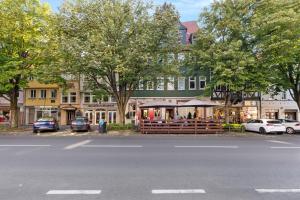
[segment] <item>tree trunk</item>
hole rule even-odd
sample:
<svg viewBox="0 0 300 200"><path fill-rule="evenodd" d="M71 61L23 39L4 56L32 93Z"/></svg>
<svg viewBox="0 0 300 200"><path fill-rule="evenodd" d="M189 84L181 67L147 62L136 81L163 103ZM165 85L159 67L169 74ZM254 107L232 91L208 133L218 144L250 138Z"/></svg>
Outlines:
<svg viewBox="0 0 300 200"><path fill-rule="evenodd" d="M225 96L225 106L224 111L225 119L225 123L228 124L229 122L229 115L230 101L230 95L228 92Z"/></svg>
<svg viewBox="0 0 300 200"><path fill-rule="evenodd" d="M10 97L11 101L10 102L10 126L11 128L15 128L18 127L19 123L18 124L19 120L18 103L18 92L19 92L17 87L13 88L15 89L12 89Z"/></svg>
<svg viewBox="0 0 300 200"><path fill-rule="evenodd" d="M124 102L118 102L118 106L119 118L119 123L125 125L125 114L127 102L126 103Z"/></svg>

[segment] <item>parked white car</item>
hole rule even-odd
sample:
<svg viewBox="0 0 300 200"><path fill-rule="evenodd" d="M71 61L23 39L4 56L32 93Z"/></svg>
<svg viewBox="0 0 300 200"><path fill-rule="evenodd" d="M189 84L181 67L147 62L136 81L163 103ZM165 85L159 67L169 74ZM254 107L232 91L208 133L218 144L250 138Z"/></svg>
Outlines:
<svg viewBox="0 0 300 200"><path fill-rule="evenodd" d="M246 123L243 123L243 127L244 126L246 131L251 131L258 132L262 134L269 133L282 133L286 132L286 128L279 120L269 119L258 119L254 120L251 120Z"/></svg>
<svg viewBox="0 0 300 200"><path fill-rule="evenodd" d="M286 130L287 133L290 134L294 134L296 132L300 132L300 122L295 120L285 119L280 119L278 120L282 122L281 123L285 126Z"/></svg>

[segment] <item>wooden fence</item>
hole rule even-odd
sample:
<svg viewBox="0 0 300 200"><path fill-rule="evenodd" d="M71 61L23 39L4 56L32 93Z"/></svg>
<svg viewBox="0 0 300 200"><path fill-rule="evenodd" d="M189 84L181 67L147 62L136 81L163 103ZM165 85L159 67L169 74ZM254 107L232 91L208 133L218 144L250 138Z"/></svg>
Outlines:
<svg viewBox="0 0 300 200"><path fill-rule="evenodd" d="M166 121L162 121L154 120L156 121L145 120L141 120L140 126L140 130L142 134L153 133L183 134L192 134L219 133L223 133L223 129L221 123L217 121L212 121L189 119L191 120L186 120Z"/></svg>

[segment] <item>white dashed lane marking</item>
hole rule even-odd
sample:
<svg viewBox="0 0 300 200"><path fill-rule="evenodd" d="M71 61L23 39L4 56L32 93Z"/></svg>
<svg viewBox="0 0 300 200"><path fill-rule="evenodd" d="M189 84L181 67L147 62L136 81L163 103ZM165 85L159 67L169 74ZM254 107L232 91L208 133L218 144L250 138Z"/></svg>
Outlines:
<svg viewBox="0 0 300 200"><path fill-rule="evenodd" d="M74 149L78 147L82 146L91 142L93 140L86 140L73 144L69 145L63 148L66 150L69 150Z"/></svg>
<svg viewBox="0 0 300 200"><path fill-rule="evenodd" d="M82 145L82 147L98 148L141 148L144 146L138 145Z"/></svg>
<svg viewBox="0 0 300 200"><path fill-rule="evenodd" d="M293 144L288 142L276 140L265 140L268 142L282 144L289 144L287 145Z"/></svg>
<svg viewBox="0 0 300 200"><path fill-rule="evenodd" d="M201 189L155 189L157 190L152 190L152 194L204 194L206 193L205 190Z"/></svg>
<svg viewBox="0 0 300 200"><path fill-rule="evenodd" d="M176 148L219 148L232 149L236 149L240 147L237 146L173 146Z"/></svg>
<svg viewBox="0 0 300 200"><path fill-rule="evenodd" d="M15 145L0 145L0 147L50 147L53 145L28 145L19 144Z"/></svg>
<svg viewBox="0 0 300 200"><path fill-rule="evenodd" d="M269 148L274 149L300 149L300 147L298 146L289 146L285 147L281 146L272 146Z"/></svg>
<svg viewBox="0 0 300 200"><path fill-rule="evenodd" d="M101 194L101 190L51 190L46 193L48 195L82 195L80 194L85 195L96 195Z"/></svg>
<svg viewBox="0 0 300 200"><path fill-rule="evenodd" d="M300 193L300 189L255 189L256 192L261 193Z"/></svg>

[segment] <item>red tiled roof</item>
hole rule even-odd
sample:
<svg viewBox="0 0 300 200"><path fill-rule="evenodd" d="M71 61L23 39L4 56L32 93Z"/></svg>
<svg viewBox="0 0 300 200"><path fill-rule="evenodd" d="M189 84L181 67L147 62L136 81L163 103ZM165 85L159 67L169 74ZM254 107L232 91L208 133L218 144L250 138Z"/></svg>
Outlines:
<svg viewBox="0 0 300 200"><path fill-rule="evenodd" d="M192 34L198 31L199 29L199 27L196 21L188 21L186 22L182 22L183 25L187 28L187 32L190 34Z"/></svg>
<svg viewBox="0 0 300 200"><path fill-rule="evenodd" d="M191 35L195 33L199 30L199 27L196 21L189 21L185 22L181 22L183 23L181 24L187 28L186 40L186 43L189 44L191 43Z"/></svg>

